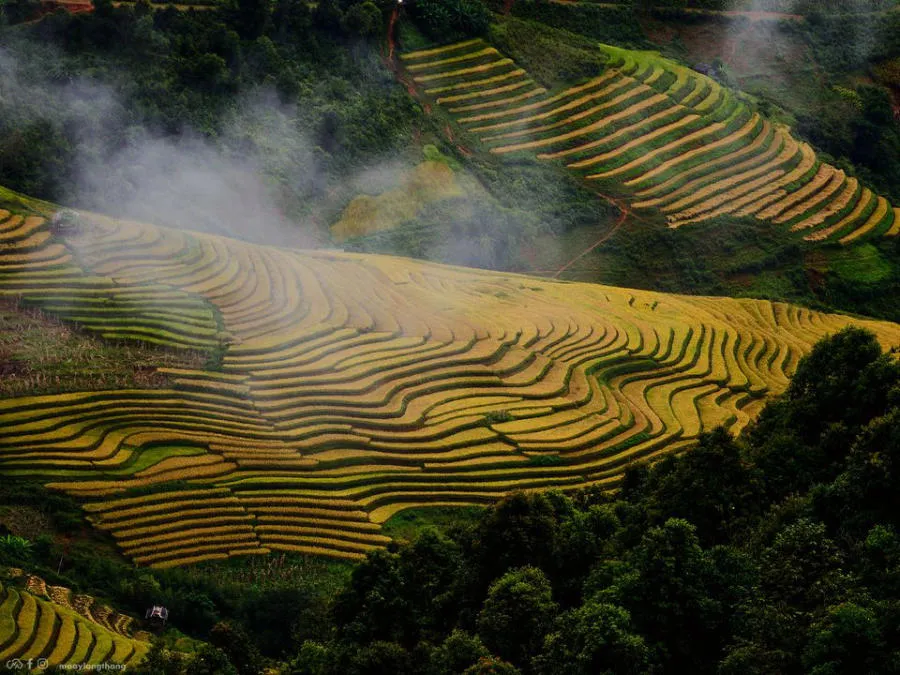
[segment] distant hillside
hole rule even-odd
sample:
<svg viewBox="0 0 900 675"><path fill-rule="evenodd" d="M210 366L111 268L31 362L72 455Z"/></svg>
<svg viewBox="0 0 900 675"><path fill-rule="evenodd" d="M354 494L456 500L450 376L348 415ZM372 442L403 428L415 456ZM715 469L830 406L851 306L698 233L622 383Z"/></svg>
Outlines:
<svg viewBox="0 0 900 675"><path fill-rule="evenodd" d="M724 215L753 216L802 235L806 241L834 240L846 244L868 236L900 235L900 210L844 172L818 160L811 146L796 141L787 128L772 124L717 81L653 54L600 46L609 58L607 69L584 83L552 93L537 85L520 67L495 49L477 40L408 54L401 57L413 80L493 155L534 154L541 160L557 160L595 186L600 192L628 196L634 208L661 210L670 227L678 227Z"/></svg>

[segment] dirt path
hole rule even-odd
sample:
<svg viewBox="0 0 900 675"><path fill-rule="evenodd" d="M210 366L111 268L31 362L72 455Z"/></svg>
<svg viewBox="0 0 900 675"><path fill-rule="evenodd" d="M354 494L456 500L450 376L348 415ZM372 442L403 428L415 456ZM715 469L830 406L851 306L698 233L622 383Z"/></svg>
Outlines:
<svg viewBox="0 0 900 675"><path fill-rule="evenodd" d="M387 34L388 51L387 58L390 63L394 63L394 57L396 44L395 39L395 29L399 14L399 6L395 6L391 14L388 27Z"/></svg>
<svg viewBox="0 0 900 675"><path fill-rule="evenodd" d="M556 279L565 271L578 261L600 246L612 237L617 232L632 213L627 207L608 197L603 197L620 208L620 215L613 227L592 244L553 273L552 278Z"/></svg>

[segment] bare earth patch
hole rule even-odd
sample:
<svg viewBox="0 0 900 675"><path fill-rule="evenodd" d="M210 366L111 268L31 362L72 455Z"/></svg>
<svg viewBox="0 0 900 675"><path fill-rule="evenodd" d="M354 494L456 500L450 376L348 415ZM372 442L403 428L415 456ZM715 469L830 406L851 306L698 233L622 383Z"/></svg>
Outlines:
<svg viewBox="0 0 900 675"><path fill-rule="evenodd" d="M169 350L131 342L112 342L95 337L37 309L24 306L14 301L0 299L0 397L6 397L74 391L126 388L155 388L168 386L168 377L157 372L159 367L202 368L205 358L201 353Z"/></svg>

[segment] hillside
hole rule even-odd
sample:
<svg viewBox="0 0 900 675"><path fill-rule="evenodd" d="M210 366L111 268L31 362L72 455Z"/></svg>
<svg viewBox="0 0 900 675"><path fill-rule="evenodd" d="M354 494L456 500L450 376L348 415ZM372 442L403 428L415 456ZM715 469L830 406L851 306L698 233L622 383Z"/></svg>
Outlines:
<svg viewBox="0 0 900 675"><path fill-rule="evenodd" d="M895 236L900 233L900 209L830 164L819 161L810 145L797 141L787 129L752 111L737 95L710 78L654 54L600 46L608 58L606 70L584 83L553 93L537 85L521 67L494 48L478 40L404 54L401 58L413 81L492 154L502 156L528 152L543 160L557 160L605 193L627 195L633 209L661 211L672 229L724 215L751 216L802 234L806 241L834 240L844 245L869 236Z"/></svg>
<svg viewBox="0 0 900 675"><path fill-rule="evenodd" d="M897 673L900 657L900 0L237 0L176 4L111 0L0 0L0 668L41 672L123 670L141 675L820 675Z"/></svg>
<svg viewBox="0 0 900 675"><path fill-rule="evenodd" d="M26 574L21 570L11 569L0 584L0 655L5 663L15 662L29 663L33 661L35 670L41 673L46 667L71 664L78 666L108 664L134 665L142 659L149 649L149 633L132 636L133 618L116 612L110 608L95 602L94 598L84 595L73 595L70 589L59 586L49 586L42 578Z"/></svg>
<svg viewBox="0 0 900 675"><path fill-rule="evenodd" d="M162 368L172 387L77 392L0 401L0 468L6 476L33 477L81 499L95 526L113 534L123 551L141 565L170 566L237 555L292 551L357 559L388 542L379 525L398 511L412 506L484 503L515 489L614 487L628 463L681 450L702 432L722 423L736 432L757 414L767 398L783 391L796 364L819 338L851 324L873 329L886 348L900 343L900 326L811 311L767 301L678 296L475 271L394 258L256 246L221 237L88 216L63 228L31 213L8 213L0 227L0 293L64 318L108 339L142 339L181 349L217 348L221 362L206 369Z"/></svg>

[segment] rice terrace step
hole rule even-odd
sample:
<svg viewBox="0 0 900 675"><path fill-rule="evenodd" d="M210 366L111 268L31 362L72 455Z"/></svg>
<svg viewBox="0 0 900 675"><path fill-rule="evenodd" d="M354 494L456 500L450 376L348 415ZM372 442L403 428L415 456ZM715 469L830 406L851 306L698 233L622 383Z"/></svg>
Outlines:
<svg viewBox="0 0 900 675"><path fill-rule="evenodd" d="M150 648L149 634L140 632L131 635L132 618L98 603L91 596L75 595L66 587L49 586L40 578L16 569L0 571L0 661L10 670L17 669L15 663L31 664L28 669L39 673L49 666L72 664L82 668L103 664L132 665L141 661Z"/></svg>
<svg viewBox="0 0 900 675"><path fill-rule="evenodd" d="M629 462L677 452L704 431L721 424L736 432L754 418L768 398L783 391L798 361L820 337L850 325L869 327L886 347L900 342L900 326L765 301L681 296L467 269L387 256L279 249L219 237L85 215L88 226L62 234L38 213L0 213L0 298L16 298L114 340L147 339L180 350L216 344L225 353L218 369L164 369L171 384L167 388L89 391L0 400L0 469L6 475L30 477L78 498L96 527L112 534L123 553L141 565L164 567L286 550L356 560L389 542L380 527L393 513L422 504L487 504L512 491L616 486ZM31 636L35 629L80 631L31 596L5 591L7 613L25 638L12 638L29 653L43 653ZM104 648L126 658L128 649L111 640ZM825 182L843 180L830 172Z"/></svg>
<svg viewBox="0 0 900 675"><path fill-rule="evenodd" d="M810 145L796 140L787 127L771 122L752 110L741 96L707 76L653 53L597 44L608 58L606 70L591 79L553 93L538 85L523 68L480 39L400 55L401 64L425 97L445 109L459 128L476 140L477 145L496 157L536 156L540 160L556 161L600 190L604 184L627 189L633 209L662 211L670 227L676 228L724 215L751 216L798 233L806 241L847 243L900 233L897 209L852 177L819 160Z"/></svg>

